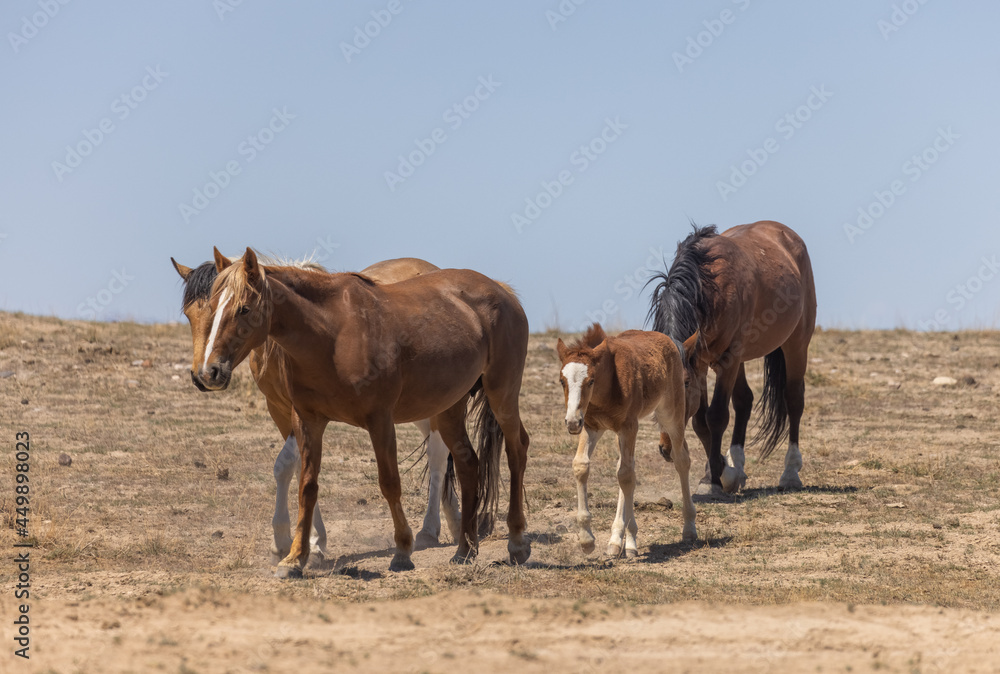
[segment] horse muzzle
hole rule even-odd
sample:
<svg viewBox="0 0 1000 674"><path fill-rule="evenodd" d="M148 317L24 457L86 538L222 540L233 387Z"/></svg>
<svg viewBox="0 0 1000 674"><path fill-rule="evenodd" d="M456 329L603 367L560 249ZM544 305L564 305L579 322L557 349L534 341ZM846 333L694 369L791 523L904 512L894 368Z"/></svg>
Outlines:
<svg viewBox="0 0 1000 674"><path fill-rule="evenodd" d="M583 423L582 419L566 419L566 423L567 431L572 435L578 435L582 432L583 428Z"/></svg>
<svg viewBox="0 0 1000 674"><path fill-rule="evenodd" d="M200 383L203 388L200 390L211 391L216 391L225 390L228 386L231 380L232 368L230 364L225 362L217 362L208 365L200 369L196 381L196 386Z"/></svg>

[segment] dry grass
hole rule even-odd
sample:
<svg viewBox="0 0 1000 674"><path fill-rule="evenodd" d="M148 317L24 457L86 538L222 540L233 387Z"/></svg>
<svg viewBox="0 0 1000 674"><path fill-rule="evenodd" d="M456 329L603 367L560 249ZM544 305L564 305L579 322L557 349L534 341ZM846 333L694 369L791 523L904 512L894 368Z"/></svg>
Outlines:
<svg viewBox="0 0 1000 674"><path fill-rule="evenodd" d="M327 433L320 499L337 565L311 569L302 583L281 583L270 578L267 563L274 489L271 467L281 441L244 366L226 393L200 394L189 381L190 336L186 325L95 324L0 314L0 369L17 373L1 381L0 405L8 446L19 429L32 433L32 529L45 565L37 596L46 599L79 599L98 596L130 597L200 586L260 596L283 595L364 601L421 597L456 589L486 590L531 599L558 597L616 605L655 604L691 600L751 604L776 604L807 600L867 604L911 603L996 610L1000 586L995 560L1000 549L1000 433L996 412L1000 387L1000 336L996 333L820 332L813 343L803 441L805 491L781 494L773 488L781 471L780 453L763 466L750 461L748 489L733 503L698 503L699 543L680 543L680 512L649 506L638 511L640 558L637 563L609 562L579 552L574 535L575 487L570 464L576 443L563 431L553 334L532 337L521 407L532 439L527 477L533 555L525 569L490 564L505 557L504 532L485 542L479 563L466 567L449 566L450 546L415 553L416 572L388 574L391 525L365 434L334 424ZM640 433L637 500L652 504L665 494L677 502L677 473L657 455L655 428L647 422ZM614 438L607 436L598 450L590 482L596 534L605 542L617 497ZM405 505L415 531L420 526L426 498L418 466L404 475ZM0 495L4 517L0 546L10 547L10 494ZM400 427L401 456L420 441L414 428ZM943 388L930 384L937 374L976 381ZM0 475L13 474L12 452L2 453ZM10 585L12 566L0 566L0 583ZM72 467L58 466L61 451L73 456ZM535 652L523 649L515 659L530 663ZM760 388L760 369L754 365L750 385ZM703 457L690 432L697 467ZM216 479L220 468L229 469L229 480ZM130 364L147 358L152 368Z"/></svg>

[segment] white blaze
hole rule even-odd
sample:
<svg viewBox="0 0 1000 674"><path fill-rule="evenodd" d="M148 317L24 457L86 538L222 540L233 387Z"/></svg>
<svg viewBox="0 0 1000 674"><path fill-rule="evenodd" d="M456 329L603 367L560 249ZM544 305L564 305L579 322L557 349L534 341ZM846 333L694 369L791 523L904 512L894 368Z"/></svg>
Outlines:
<svg viewBox="0 0 1000 674"><path fill-rule="evenodd" d="M566 379L568 388L568 395L566 417L566 421L575 421L579 414L579 410L582 394L582 386L587 377L587 366L582 363L568 363L562 370L562 375Z"/></svg>
<svg viewBox="0 0 1000 674"><path fill-rule="evenodd" d="M208 342L206 346L203 369L206 369L213 349L215 340L224 314L224 310L230 298L230 292L228 288L223 290L218 307L215 314L213 323Z"/></svg>

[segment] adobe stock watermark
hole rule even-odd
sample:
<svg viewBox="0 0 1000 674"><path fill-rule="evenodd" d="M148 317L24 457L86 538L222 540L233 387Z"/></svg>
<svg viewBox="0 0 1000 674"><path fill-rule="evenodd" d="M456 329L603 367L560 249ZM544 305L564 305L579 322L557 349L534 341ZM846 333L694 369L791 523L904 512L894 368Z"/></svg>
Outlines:
<svg viewBox="0 0 1000 674"><path fill-rule="evenodd" d="M112 304L116 296L120 295L129 285L131 281L135 281L135 277L127 273L126 269L122 267L121 271L113 270L111 278L106 287L97 292L95 296L88 297L77 306L77 314L85 320L96 320L105 309Z"/></svg>
<svg viewBox="0 0 1000 674"><path fill-rule="evenodd" d="M976 272L961 282L955 285L946 293L945 301L951 308L941 308L936 311L931 319L918 321L920 329L926 331L939 331L947 329L956 329L960 327L956 320L958 316L985 287L989 283L1000 275L1000 262L996 253L988 257L984 255L980 260L981 264Z"/></svg>
<svg viewBox="0 0 1000 674"><path fill-rule="evenodd" d="M748 182L749 178L754 175L765 165L769 158L782 148L776 137L770 136L759 147L747 148L746 153L748 158L740 163L730 165L731 173L728 181L721 180L715 185L724 203ZM825 85L811 87L809 95L803 104L788 112L776 120L773 128L784 141L789 141L834 95Z"/></svg>
<svg viewBox="0 0 1000 674"><path fill-rule="evenodd" d="M550 26L551 30L555 32L560 24L565 23L576 11L578 7L586 3L588 0L561 0L554 10L546 10L545 17Z"/></svg>
<svg viewBox="0 0 1000 674"><path fill-rule="evenodd" d="M575 174L584 174L598 158L604 154L613 143L617 141L628 127L617 115L614 119L605 118L605 124L601 131L587 143L581 145L569 155L568 161L571 167L562 169L557 172L553 180L549 181L544 180L540 183L542 190L534 196L524 197L525 206L521 212L511 212L511 222L519 234L523 232L524 227L537 221L541 216L575 181Z"/></svg>
<svg viewBox="0 0 1000 674"><path fill-rule="evenodd" d="M649 255L643 265L626 274L615 282L613 286L614 296L606 299L595 309L585 311L586 318L575 330L579 332L586 330L589 325L595 322L605 325L608 320L619 313L623 305L638 297L652 275L663 268L666 263L662 246L658 248L648 247Z"/></svg>
<svg viewBox="0 0 1000 674"><path fill-rule="evenodd" d="M327 262L332 256L334 251L340 247L339 243L332 242L332 236L328 235L325 237L317 237L316 241L323 252L321 253L317 252L312 256L312 260L318 263L323 264Z"/></svg>
<svg viewBox="0 0 1000 674"><path fill-rule="evenodd" d="M18 32L9 31L7 37L15 54L19 53L20 49L29 43L60 11L62 7L68 4L71 0L37 0L37 4L40 10L28 15L22 16Z"/></svg>
<svg viewBox="0 0 1000 674"><path fill-rule="evenodd" d="M248 136L237 145L236 152L242 159L231 159L224 164L221 170L208 172L209 181L202 186L192 190L193 195L190 202L182 202L178 204L179 213L186 224L206 210L213 200L219 196L231 183L233 178L241 173L244 167L254 161L262 151L274 141L278 135L284 131L297 116L289 112L286 106L279 109L273 108L271 117L267 124Z"/></svg>
<svg viewBox="0 0 1000 674"><path fill-rule="evenodd" d="M352 62L353 58L360 55L364 49L368 47L374 39L381 35L383 29L387 28L392 22L396 16L403 12L404 6L401 0L390 0L384 9L374 10L370 12L372 19L361 25L356 24L351 42L342 41L339 46L348 64Z"/></svg>
<svg viewBox="0 0 1000 674"><path fill-rule="evenodd" d="M212 6L221 22L225 20L227 14L234 12L237 8L243 4L244 0L213 0Z"/></svg>
<svg viewBox="0 0 1000 674"><path fill-rule="evenodd" d="M692 36L688 36L683 51L673 51L672 58L679 73L683 74L685 67L691 65L722 36L727 27L735 23L740 14L728 8L721 11L717 18L707 19L701 22L705 29ZM737 6L740 12L745 12L751 4L751 0L731 0L733 4Z"/></svg>
<svg viewBox="0 0 1000 674"><path fill-rule="evenodd" d="M417 170L449 137L444 127L436 127L424 138L414 139L415 149L406 154L399 154L396 171L384 171L384 178L390 191L395 193L396 187L413 176ZM442 120L452 132L456 131L479 109L481 104L490 98L503 83L494 80L492 74L487 76L479 76L477 85L471 94L443 111Z"/></svg>
<svg viewBox="0 0 1000 674"><path fill-rule="evenodd" d="M888 41L892 34L899 31L929 0L904 0L903 2L892 5L892 11L887 19L883 18L878 20L876 25L885 41Z"/></svg>
<svg viewBox="0 0 1000 674"><path fill-rule="evenodd" d="M146 72L139 84L114 99L110 105L111 116L104 117L92 128L85 128L81 131L82 139L73 144L65 146L65 154L62 161L52 161L51 166L57 181L62 183L67 175L71 174L82 165L84 159L92 154L117 129L115 121L122 122L130 116L152 91L156 90L169 75L158 66L146 66Z"/></svg>
<svg viewBox="0 0 1000 674"><path fill-rule="evenodd" d="M854 222L844 222L842 226L849 243L854 244L858 237L863 235L875 225L895 204L898 198L907 192L907 184L902 178L892 180L884 189L878 189L873 192L874 199L857 209L857 216ZM902 164L900 171L912 184L920 180L930 168L936 164L961 136L953 131L951 125L946 128L938 127L937 135L930 145L912 156Z"/></svg>

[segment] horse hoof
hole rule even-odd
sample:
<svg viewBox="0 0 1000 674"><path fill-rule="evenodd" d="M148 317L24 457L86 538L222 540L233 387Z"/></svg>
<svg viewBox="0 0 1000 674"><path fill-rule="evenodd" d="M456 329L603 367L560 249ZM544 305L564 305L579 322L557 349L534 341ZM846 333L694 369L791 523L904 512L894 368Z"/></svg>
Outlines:
<svg viewBox="0 0 1000 674"><path fill-rule="evenodd" d="M288 556L288 552L283 553L272 550L270 553L270 563L272 566L276 566L280 564L280 562Z"/></svg>
<svg viewBox="0 0 1000 674"><path fill-rule="evenodd" d="M627 560L634 560L638 558L638 551L635 549L626 549L626 553L625 556Z"/></svg>
<svg viewBox="0 0 1000 674"><path fill-rule="evenodd" d="M745 485L747 477L746 474L736 467L726 466L723 470L721 477L722 487L724 492L732 494L742 489Z"/></svg>
<svg viewBox="0 0 1000 674"><path fill-rule="evenodd" d="M605 553L605 557L612 559L618 559L621 555L622 551L621 547L613 544L609 544L607 548Z"/></svg>
<svg viewBox="0 0 1000 674"><path fill-rule="evenodd" d="M393 572L401 572L410 571L416 568L408 556L397 554L390 563L389 570Z"/></svg>
<svg viewBox="0 0 1000 674"><path fill-rule="evenodd" d="M421 530L416 536L414 544L415 549L419 550L439 546L439 537L431 534L423 530Z"/></svg>
<svg viewBox="0 0 1000 674"><path fill-rule="evenodd" d="M508 545L509 556L511 564L516 565L521 565L525 563L530 556L531 550L529 541L525 541L523 545L519 546L515 546L511 544Z"/></svg>
<svg viewBox="0 0 1000 674"><path fill-rule="evenodd" d="M581 540L580 543L581 550L586 554L590 554L594 551L596 546L593 537L589 540Z"/></svg>
<svg viewBox="0 0 1000 674"><path fill-rule="evenodd" d="M293 566L278 565L275 572L275 577L279 579L303 579L303 573L300 568Z"/></svg>
<svg viewBox="0 0 1000 674"><path fill-rule="evenodd" d="M683 529L682 536L682 540L686 542L693 542L697 540L697 534L696 529L693 524L690 528L686 527Z"/></svg>
<svg viewBox="0 0 1000 674"><path fill-rule="evenodd" d="M460 565L467 565L472 564L476 557L476 553L471 551L467 553L456 552L450 561L451 564Z"/></svg>
<svg viewBox="0 0 1000 674"><path fill-rule="evenodd" d="M786 491L799 490L803 489L803 483L797 474L789 477L782 476L778 484L778 488Z"/></svg>
<svg viewBox="0 0 1000 674"><path fill-rule="evenodd" d="M663 446L664 445L659 445L658 448L661 455L665 461L673 463L672 454L672 448L668 448Z"/></svg>

